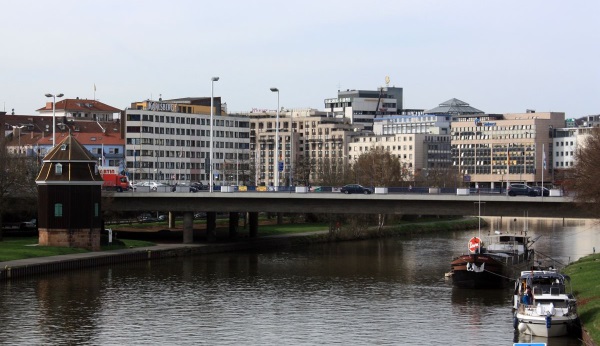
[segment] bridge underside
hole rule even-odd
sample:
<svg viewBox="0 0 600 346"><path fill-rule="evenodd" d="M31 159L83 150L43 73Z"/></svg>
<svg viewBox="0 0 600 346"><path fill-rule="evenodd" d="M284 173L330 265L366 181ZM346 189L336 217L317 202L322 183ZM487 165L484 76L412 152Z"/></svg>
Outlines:
<svg viewBox="0 0 600 346"><path fill-rule="evenodd" d="M222 193L210 194L206 193L194 194L156 193L150 194L117 193L103 197L103 209L117 211L135 211L164 210L179 212L201 211L210 212L254 212L297 213L383 214L425 215L451 215L514 216L518 217L526 214L530 217L555 218L596 218L589 213L587 208L577 205L566 197L532 197L480 196L424 195L413 196L407 195L372 195L310 194L303 195L279 193L242 193L228 194Z"/></svg>

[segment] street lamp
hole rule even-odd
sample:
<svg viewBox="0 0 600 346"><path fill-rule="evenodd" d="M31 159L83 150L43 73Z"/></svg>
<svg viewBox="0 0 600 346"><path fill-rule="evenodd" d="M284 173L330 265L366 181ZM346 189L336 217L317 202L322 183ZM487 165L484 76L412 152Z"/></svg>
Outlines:
<svg viewBox="0 0 600 346"><path fill-rule="evenodd" d="M52 145L54 148L56 139L55 138L55 109L56 97L58 97L59 98L64 96L64 94L62 93L56 94L52 94L49 93L45 94L45 96L50 98L51 97L53 98L52 111L53 117L52 136L53 134L52 141Z"/></svg>
<svg viewBox="0 0 600 346"><path fill-rule="evenodd" d="M275 146L275 159L274 168L275 168L274 175L275 173L274 190L276 191L278 190L279 178L279 171L278 167L279 161L279 92L278 88L270 88L271 91L277 93L277 102L276 119L276 123Z"/></svg>
<svg viewBox="0 0 600 346"><path fill-rule="evenodd" d="M210 173L209 188L210 193L214 192L213 191L213 110L214 86L214 82L219 80L219 77L211 77L211 95L210 118L210 138L209 161L209 169Z"/></svg>

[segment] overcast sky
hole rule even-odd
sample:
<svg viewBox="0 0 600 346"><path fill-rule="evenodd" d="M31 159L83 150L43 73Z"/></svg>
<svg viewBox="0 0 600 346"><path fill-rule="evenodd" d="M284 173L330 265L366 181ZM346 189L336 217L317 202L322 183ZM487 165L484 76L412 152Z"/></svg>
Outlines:
<svg viewBox="0 0 600 346"><path fill-rule="evenodd" d="M261 0L245 1L61 0L0 0L0 109L17 114L37 114L35 110L44 106L47 93L64 93L67 98L95 98L105 103L123 110L133 102L152 98L209 97L211 93L211 76L219 76L220 80L214 83L214 95L222 97L230 112L248 111L254 108L276 109L278 97L268 89L274 87L280 88L280 105L287 108L324 108L324 99L336 97L338 90L355 89L372 90L385 85L385 77L390 76L390 86L404 87L404 108L430 109L451 98L458 98L487 113L523 112L527 109L565 112L568 118L600 113L600 1L524 0L443 0L383 1L345 0L303 1Z"/></svg>

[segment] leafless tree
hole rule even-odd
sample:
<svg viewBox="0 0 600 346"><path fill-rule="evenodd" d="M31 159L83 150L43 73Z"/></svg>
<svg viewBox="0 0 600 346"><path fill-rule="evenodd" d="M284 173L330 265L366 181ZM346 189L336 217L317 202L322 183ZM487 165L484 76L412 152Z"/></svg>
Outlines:
<svg viewBox="0 0 600 346"><path fill-rule="evenodd" d="M420 171L415 174L415 184L419 186L440 187L453 187L453 188L461 186L462 182L462 177L459 172L458 168L450 166L451 167L436 167L425 169Z"/></svg>
<svg viewBox="0 0 600 346"><path fill-rule="evenodd" d="M299 159L294 169L294 181L300 185L309 186L311 183L310 176L313 171L315 164L314 159L304 156Z"/></svg>
<svg viewBox="0 0 600 346"><path fill-rule="evenodd" d="M34 213L38 205L34 202L37 196L37 190L35 182L39 167L35 157L27 157L9 153L7 149L7 139L0 136L0 241L2 239L3 213L9 213L19 211L25 211L30 213Z"/></svg>
<svg viewBox="0 0 600 346"><path fill-rule="evenodd" d="M357 161L352 165L353 175L353 181L346 181L369 186L400 186L402 182L411 180L412 176L406 164L401 162L399 158L395 157L388 151L380 147L374 149L364 153L358 157Z"/></svg>
<svg viewBox="0 0 600 346"><path fill-rule="evenodd" d="M571 180L567 182L567 188L574 192L574 198L577 203L585 203L585 208L590 208L594 214L600 216L600 186L596 182L598 178L598 172L600 172L600 128L594 128L581 147L577 151L575 156L576 160L575 164L571 172Z"/></svg>
<svg viewBox="0 0 600 346"><path fill-rule="evenodd" d="M317 174L316 183L326 186L340 186L344 184L345 178L345 174L350 171L350 166L344 164L342 159L334 158L324 158L322 162L318 165L317 170Z"/></svg>

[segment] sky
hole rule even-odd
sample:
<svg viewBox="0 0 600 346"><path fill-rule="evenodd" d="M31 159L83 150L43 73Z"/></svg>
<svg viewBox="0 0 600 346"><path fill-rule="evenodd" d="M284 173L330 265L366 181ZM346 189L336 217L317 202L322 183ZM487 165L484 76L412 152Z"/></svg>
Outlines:
<svg viewBox="0 0 600 346"><path fill-rule="evenodd" d="M385 85L385 77L390 76L389 86L404 88L404 108L430 109L451 98L457 98L487 113L515 113L527 110L565 112L568 119L600 113L600 19L600 1L528 0L418 0L360 1L356 0L294 1L268 0L239 1L77 0L0 0L0 110L28 115L33 114L50 100L43 95L64 93L66 98L95 99L122 110L138 101L190 97L211 97L211 90L226 103L229 112L247 112L254 108L277 109L277 95L268 89L279 88L279 106L287 108L324 108L324 99L337 97L337 90L374 90ZM212 76L221 78L212 84Z"/></svg>

